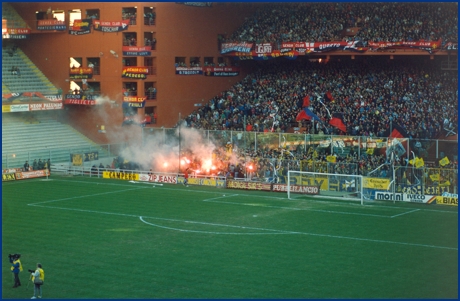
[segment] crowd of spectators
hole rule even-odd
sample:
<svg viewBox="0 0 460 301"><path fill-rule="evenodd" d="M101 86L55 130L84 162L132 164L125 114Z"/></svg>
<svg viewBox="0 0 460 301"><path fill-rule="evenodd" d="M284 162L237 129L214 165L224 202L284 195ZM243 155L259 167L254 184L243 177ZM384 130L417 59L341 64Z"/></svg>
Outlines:
<svg viewBox="0 0 460 301"><path fill-rule="evenodd" d="M155 25L156 15L156 13L157 12L154 11L150 12L144 13L144 25Z"/></svg>
<svg viewBox="0 0 460 301"><path fill-rule="evenodd" d="M271 3L265 4L252 16L246 19L242 26L224 41L229 42L238 42L243 41L260 43L305 42L317 42L349 40L341 34L345 28L358 27L359 31L353 39L372 42L383 41L393 42L400 41L415 41L419 40L434 41L440 39L444 42L458 42L458 10L457 3L412 3L364 3L360 2L352 3Z"/></svg>
<svg viewBox="0 0 460 301"><path fill-rule="evenodd" d="M458 114L458 81L456 71L442 71L438 62L427 60L420 62L417 58L398 60L368 57L360 60L338 61L330 61L326 63L311 62L307 59L299 58L295 61L284 60L261 63L258 71L248 75L240 82L216 96L185 119L187 126L200 129L250 131L264 132L268 131L285 132L293 127L305 128L307 133L318 134L344 134L327 123L332 113L341 113L349 135L357 136L388 137L390 129L398 125L412 138L434 139L450 130L457 132ZM310 110L320 118L321 122L313 122L304 120L299 124L295 118L302 108L302 101L306 95L310 97ZM335 100L329 103L324 96L328 90Z"/></svg>

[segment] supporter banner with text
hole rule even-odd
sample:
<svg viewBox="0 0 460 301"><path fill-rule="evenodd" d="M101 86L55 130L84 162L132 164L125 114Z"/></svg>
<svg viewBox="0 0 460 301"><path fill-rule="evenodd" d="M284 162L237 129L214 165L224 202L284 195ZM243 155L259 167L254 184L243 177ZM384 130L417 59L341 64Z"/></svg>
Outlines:
<svg viewBox="0 0 460 301"><path fill-rule="evenodd" d="M281 47L281 51L291 50L293 49L301 53L309 53L316 52L316 53L340 50L344 50L356 52L365 52L369 49L367 47L363 47L362 41L352 41L348 42L344 41L338 41L336 42L316 42L312 43L304 42L294 42L282 43Z"/></svg>
<svg viewBox="0 0 460 301"><path fill-rule="evenodd" d="M6 101L11 102L16 99L22 97L38 97L48 101L57 102L62 102L62 95L58 94L44 95L42 93L38 92L23 92L21 93L14 93L2 94L2 104Z"/></svg>
<svg viewBox="0 0 460 301"><path fill-rule="evenodd" d="M106 21L94 20L93 23L93 27L95 31L108 32L120 32L128 29L128 28L130 21L128 18L127 20L117 21Z"/></svg>
<svg viewBox="0 0 460 301"><path fill-rule="evenodd" d="M127 102L138 103L144 102L146 99L146 97L132 96L124 96L123 98L123 102Z"/></svg>
<svg viewBox="0 0 460 301"><path fill-rule="evenodd" d="M147 77L148 71L148 67L123 67L122 73L122 77L125 78L142 79L146 79Z"/></svg>
<svg viewBox="0 0 460 301"><path fill-rule="evenodd" d="M261 44L256 44L255 47L254 52L258 54L264 54L264 53L268 54L272 52L273 50L273 45L270 43L265 43Z"/></svg>
<svg viewBox="0 0 460 301"><path fill-rule="evenodd" d="M6 28L2 30L2 38L5 39L25 39L29 38L30 34L30 28Z"/></svg>
<svg viewBox="0 0 460 301"><path fill-rule="evenodd" d="M100 96L96 95L89 95L71 94L65 94L64 104L69 105L96 105L96 99Z"/></svg>
<svg viewBox="0 0 460 301"><path fill-rule="evenodd" d="M83 164L83 155L81 154L70 154L70 160L73 166L82 166Z"/></svg>
<svg viewBox="0 0 460 301"><path fill-rule="evenodd" d="M204 75L207 76L225 77L226 76L238 76L240 73L240 68L238 67L203 67Z"/></svg>
<svg viewBox="0 0 460 301"><path fill-rule="evenodd" d="M288 59L296 59L300 52L294 51L279 50L275 50L270 53L257 53L254 51L248 52L250 53L238 52L232 53L231 55L236 57L237 59L242 60L265 60L274 59L280 57L284 57Z"/></svg>
<svg viewBox="0 0 460 301"><path fill-rule="evenodd" d="M390 42L368 42L369 48L373 50L382 49L416 49L425 50L432 53L441 49L441 40L436 41L432 41L428 42L422 41L412 41Z"/></svg>
<svg viewBox="0 0 460 301"><path fill-rule="evenodd" d="M247 53L251 52L251 49L253 45L253 43L240 42L238 43L222 43L221 48L221 54L224 54L232 52L240 52Z"/></svg>
<svg viewBox="0 0 460 301"><path fill-rule="evenodd" d="M37 26L37 30L46 31L56 31L54 30L62 31L66 30L66 26L64 21L54 20L38 20Z"/></svg>
<svg viewBox="0 0 460 301"><path fill-rule="evenodd" d="M176 67L176 74L181 75L201 75L203 74L203 70L202 67L189 67L191 68L183 67Z"/></svg>
<svg viewBox="0 0 460 301"><path fill-rule="evenodd" d="M85 162L97 160L99 159L98 156L98 151L94 151L90 152L86 152L82 155L84 155L84 160Z"/></svg>
<svg viewBox="0 0 460 301"><path fill-rule="evenodd" d="M141 102L123 102L122 104L122 108L141 108L145 107L146 100L145 102L145 100Z"/></svg>
<svg viewBox="0 0 460 301"><path fill-rule="evenodd" d="M92 19L82 19L80 20L74 20L73 26L70 26L69 30L69 34L74 35L83 35L91 33L91 31Z"/></svg>
<svg viewBox="0 0 460 301"><path fill-rule="evenodd" d="M70 68L69 73L69 78L72 79L91 79L93 75L93 68L89 68L89 67L84 68L80 67L81 68Z"/></svg>
<svg viewBox="0 0 460 301"><path fill-rule="evenodd" d="M448 51L458 51L458 43L449 42L445 44L442 49Z"/></svg>
<svg viewBox="0 0 460 301"><path fill-rule="evenodd" d="M138 47L132 46L122 46L123 56L151 56L151 46Z"/></svg>

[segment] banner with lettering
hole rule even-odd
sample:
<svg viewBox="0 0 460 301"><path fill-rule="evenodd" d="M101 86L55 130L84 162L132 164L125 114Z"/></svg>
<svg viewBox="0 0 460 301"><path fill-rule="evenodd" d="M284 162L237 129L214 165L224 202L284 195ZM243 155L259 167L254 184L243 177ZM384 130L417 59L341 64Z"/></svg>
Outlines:
<svg viewBox="0 0 460 301"><path fill-rule="evenodd" d="M100 96L96 95L88 95L70 94L65 94L64 104L69 105L88 105L93 106L91 105L96 105L96 99Z"/></svg>
<svg viewBox="0 0 460 301"><path fill-rule="evenodd" d="M225 77L226 76L238 76L240 73L240 68L238 67L203 67L204 75L207 76Z"/></svg>
<svg viewBox="0 0 460 301"><path fill-rule="evenodd" d="M38 20L37 23L37 30L46 31L53 31L57 30L58 31L62 31L66 30L66 26L64 21L54 20Z"/></svg>
<svg viewBox="0 0 460 301"><path fill-rule="evenodd" d="M366 52L369 48L365 47L361 41L352 41L348 42L344 41L337 41L335 42L315 42L311 43L305 42L294 42L282 43L281 47L281 51L293 50L297 51L301 53L306 53L306 54L314 52L318 53L332 51L341 50L357 52Z"/></svg>
<svg viewBox="0 0 460 301"><path fill-rule="evenodd" d="M2 104L6 102L12 102L12 101L21 97L26 97L30 98L33 97L38 97L42 99L54 102L62 102L62 95L58 94L44 95L42 93L38 92L24 92L20 93L14 93L2 94ZM27 102L31 99L26 99Z"/></svg>
<svg viewBox="0 0 460 301"><path fill-rule="evenodd" d="M149 72L148 69L148 67L123 67L122 72L122 76L123 78L142 79L146 79Z"/></svg>
<svg viewBox="0 0 460 301"><path fill-rule="evenodd" d="M83 158L82 154L70 154L70 160L73 166L82 166L83 164Z"/></svg>
<svg viewBox="0 0 460 301"><path fill-rule="evenodd" d="M106 21L94 20L93 23L93 27L95 31L108 32L119 32L127 30L129 25L130 21L128 18L127 20L117 21Z"/></svg>
<svg viewBox="0 0 460 301"><path fill-rule="evenodd" d="M123 56L151 56L151 46L138 47L132 46L122 46Z"/></svg>
<svg viewBox="0 0 460 301"><path fill-rule="evenodd" d="M190 6L201 7L210 7L212 6L212 2L175 2L178 4L182 4Z"/></svg>
<svg viewBox="0 0 460 301"><path fill-rule="evenodd" d="M130 96L123 96L123 102L127 102L140 103L146 100L146 97Z"/></svg>
<svg viewBox="0 0 460 301"><path fill-rule="evenodd" d="M74 20L73 26L70 26L69 30L69 34L74 35L83 35L91 33L91 31L92 19L82 19L80 20Z"/></svg>
<svg viewBox="0 0 460 301"><path fill-rule="evenodd" d="M2 30L2 38L5 39L25 39L29 38L30 34L30 28L6 28Z"/></svg>
<svg viewBox="0 0 460 301"><path fill-rule="evenodd" d="M202 75L203 73L203 68L201 67L192 67L188 68L186 67L176 67L176 74L179 75Z"/></svg>
<svg viewBox="0 0 460 301"><path fill-rule="evenodd" d="M442 48L443 50L450 51L458 51L458 43L454 42L449 42L445 44Z"/></svg>
<svg viewBox="0 0 460 301"><path fill-rule="evenodd" d="M55 103L49 102L51 103L30 103L29 106L29 111L34 111L51 110L63 109L63 102Z"/></svg>
<svg viewBox="0 0 460 301"><path fill-rule="evenodd" d="M270 53L257 53L254 51L248 53L240 52L236 52L231 54L233 57L234 55L236 59L241 60L267 60L274 59L279 57L283 57L292 60L296 59L299 54L297 51L291 51L293 50L288 51L284 50L275 50Z"/></svg>
<svg viewBox="0 0 460 301"><path fill-rule="evenodd" d="M141 108L145 107L146 100L145 102L145 100L141 102L123 102L122 104L122 108Z"/></svg>
<svg viewBox="0 0 460 301"><path fill-rule="evenodd" d="M241 52L248 53L250 52L253 45L253 43L241 42L237 42L239 43L222 43L221 48L221 54L224 54L232 52Z"/></svg>
<svg viewBox="0 0 460 301"><path fill-rule="evenodd" d="M70 80L71 79L91 79L93 75L93 68L85 67L87 68L83 68L79 67L81 68L70 68L69 73Z"/></svg>
<svg viewBox="0 0 460 301"><path fill-rule="evenodd" d="M255 53L260 54L267 53L265 54L271 53L273 49L273 45L270 43L264 43L260 44L256 44L255 47L254 51Z"/></svg>
<svg viewBox="0 0 460 301"><path fill-rule="evenodd" d="M436 41L432 41L428 42L422 41L412 41L390 42L368 42L369 48L373 50L382 49L416 49L428 51L429 53L433 53L441 49L441 40Z"/></svg>
<svg viewBox="0 0 460 301"><path fill-rule="evenodd" d="M84 153L84 160L85 162L98 160L99 159L98 156L98 151L91 151L93 152L88 152Z"/></svg>

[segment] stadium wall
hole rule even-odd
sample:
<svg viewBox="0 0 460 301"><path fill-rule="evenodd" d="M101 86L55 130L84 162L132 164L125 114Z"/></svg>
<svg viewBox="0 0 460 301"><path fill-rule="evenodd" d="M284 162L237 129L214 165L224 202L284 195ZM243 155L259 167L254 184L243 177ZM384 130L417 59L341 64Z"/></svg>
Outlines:
<svg viewBox="0 0 460 301"><path fill-rule="evenodd" d="M240 3L213 3L213 7L198 7L169 2L96 2L92 3L80 2L15 2L11 4L31 28L30 38L26 40L17 40L18 45L56 87L61 87L65 94L69 88L69 57L82 57L84 66L88 57L100 57L101 75L93 75L94 80L100 82L102 94L117 102L118 106L110 111L110 119L104 122L106 132L123 122L122 105L122 92L123 82L138 81L138 96L144 95L144 81L155 82L157 90L157 99L147 101L145 107L154 107L158 117L156 126L172 127L177 123L179 112L183 117L189 114L195 109L194 104L203 103L242 79L249 70L242 70L239 76L231 77L212 77L200 75L188 76L175 74L175 57L186 57L188 63L190 57L200 57L202 65L205 57L214 57L215 64L220 56L217 38L218 34L230 34L243 23L244 19L252 14L257 6ZM83 18L87 9L100 9L100 21L122 21L122 7L137 7L137 24L129 26L128 30L115 33L106 33L93 31L89 34L78 36L70 35L67 30L62 32L54 31L41 32L37 30L36 11L45 11L50 7L54 10L63 10L66 14L66 24L68 29L68 10L81 9ZM156 50L152 51L152 57L156 58L156 75L149 75L145 81L121 78L123 36L123 32L136 32L139 45L143 40L144 32L154 32L157 41ZM111 136L98 134L101 124L100 111L107 108L92 108L74 105L63 111L63 118L83 132L90 138L100 143L119 143ZM153 6L156 12L156 26L143 25L143 8ZM138 66L143 66L143 57L137 56ZM144 116L145 108L139 108L138 115ZM110 49L116 52L120 57L111 56Z"/></svg>

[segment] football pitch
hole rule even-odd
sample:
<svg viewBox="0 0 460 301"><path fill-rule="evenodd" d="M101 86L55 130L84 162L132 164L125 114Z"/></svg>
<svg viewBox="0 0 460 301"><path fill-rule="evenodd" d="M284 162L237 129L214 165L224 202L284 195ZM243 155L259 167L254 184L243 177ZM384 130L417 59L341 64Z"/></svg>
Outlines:
<svg viewBox="0 0 460 301"><path fill-rule="evenodd" d="M337 201L308 197L289 200L286 194L195 186L145 184L94 178L53 176L48 180L35 179L2 183L2 254L3 258L2 297L10 299L30 299L33 294L33 284L27 284L29 277L28 269L35 269L37 261L41 263L45 271L44 298L72 299L86 298L119 299L156 299L291 298L353 298L458 298L458 207L408 203L374 202L361 205L357 202ZM8 258L8 253L20 253L24 270L20 275L22 286L14 289Z"/></svg>

